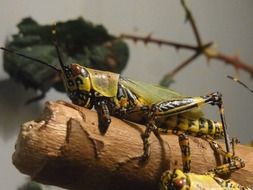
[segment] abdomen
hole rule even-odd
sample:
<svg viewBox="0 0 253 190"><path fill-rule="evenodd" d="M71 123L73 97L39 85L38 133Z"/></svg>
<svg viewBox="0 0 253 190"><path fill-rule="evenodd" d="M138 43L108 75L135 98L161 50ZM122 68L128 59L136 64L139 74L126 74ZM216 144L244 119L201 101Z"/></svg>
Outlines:
<svg viewBox="0 0 253 190"><path fill-rule="evenodd" d="M171 130L176 133L177 131L181 131L191 135L194 136L198 136L209 135L216 139L224 137L223 136L223 130L222 125L220 122L214 121L204 118L200 118L194 119L183 116L185 115L178 114L180 115L176 115L164 118L159 121L161 125L160 127L166 129Z"/></svg>

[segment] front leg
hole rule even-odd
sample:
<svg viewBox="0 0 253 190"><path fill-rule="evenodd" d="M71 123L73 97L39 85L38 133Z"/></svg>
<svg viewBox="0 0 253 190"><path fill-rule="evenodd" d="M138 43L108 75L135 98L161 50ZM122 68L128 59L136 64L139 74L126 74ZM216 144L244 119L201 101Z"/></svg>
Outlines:
<svg viewBox="0 0 253 190"><path fill-rule="evenodd" d="M190 172L191 168L191 154L190 149L189 138L186 134L182 133L178 134L177 133L178 137L179 143L182 156L183 170L183 172L187 172L186 173Z"/></svg>
<svg viewBox="0 0 253 190"><path fill-rule="evenodd" d="M106 103L106 100L100 100L95 104L95 108L98 114L99 126L99 130L102 135L104 135L106 132L111 122L110 113L109 109Z"/></svg>
<svg viewBox="0 0 253 190"><path fill-rule="evenodd" d="M154 132L156 136L160 134L157 133L157 128L155 124L154 120L149 121L146 125L146 128L144 132L141 136L143 141L143 154L141 158L141 161L145 161L149 158L150 154L150 146L149 139L151 132Z"/></svg>

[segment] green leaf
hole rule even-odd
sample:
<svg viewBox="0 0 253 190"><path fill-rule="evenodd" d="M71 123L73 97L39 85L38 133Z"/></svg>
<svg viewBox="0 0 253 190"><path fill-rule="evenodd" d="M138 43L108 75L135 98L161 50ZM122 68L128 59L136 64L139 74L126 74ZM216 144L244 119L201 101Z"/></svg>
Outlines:
<svg viewBox="0 0 253 190"><path fill-rule="evenodd" d="M127 44L109 33L103 25L96 25L81 18L77 18L77 19L64 22L58 22L56 26L56 35L60 50L63 57L64 64L69 64L73 62L77 63L83 66L90 67L95 69L106 70L120 73L125 67L127 63L129 55L129 50ZM44 61L56 67L59 67L59 63L53 43L52 29L52 25L41 25L31 18L29 17L23 19L17 26L19 30L19 33L13 35L13 40L12 40L6 44L6 48L17 50L24 54ZM47 92L52 87L59 91L65 92L64 87L57 72L46 66L36 62L4 52L4 69L12 78L21 83L26 87L41 91L43 93Z"/></svg>

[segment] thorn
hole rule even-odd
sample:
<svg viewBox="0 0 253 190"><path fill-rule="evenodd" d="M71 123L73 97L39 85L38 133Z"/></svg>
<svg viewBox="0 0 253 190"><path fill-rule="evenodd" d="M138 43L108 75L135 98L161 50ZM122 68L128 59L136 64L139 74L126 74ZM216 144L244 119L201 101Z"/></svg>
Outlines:
<svg viewBox="0 0 253 190"><path fill-rule="evenodd" d="M153 33L151 32L152 33L148 34L146 38L149 40L150 40Z"/></svg>
<svg viewBox="0 0 253 190"><path fill-rule="evenodd" d="M147 36L144 40L144 44L146 45L150 42L152 33L148 34Z"/></svg>
<svg viewBox="0 0 253 190"><path fill-rule="evenodd" d="M137 44L138 40L136 37L133 37L132 39L135 44Z"/></svg>

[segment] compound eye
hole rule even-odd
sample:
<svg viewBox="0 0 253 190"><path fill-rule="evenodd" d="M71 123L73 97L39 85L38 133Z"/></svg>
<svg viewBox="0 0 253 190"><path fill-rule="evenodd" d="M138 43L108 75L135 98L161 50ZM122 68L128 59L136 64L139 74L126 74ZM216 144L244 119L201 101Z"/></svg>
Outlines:
<svg viewBox="0 0 253 190"><path fill-rule="evenodd" d="M71 64L71 69L74 75L79 75L81 72L81 67L77 64Z"/></svg>

